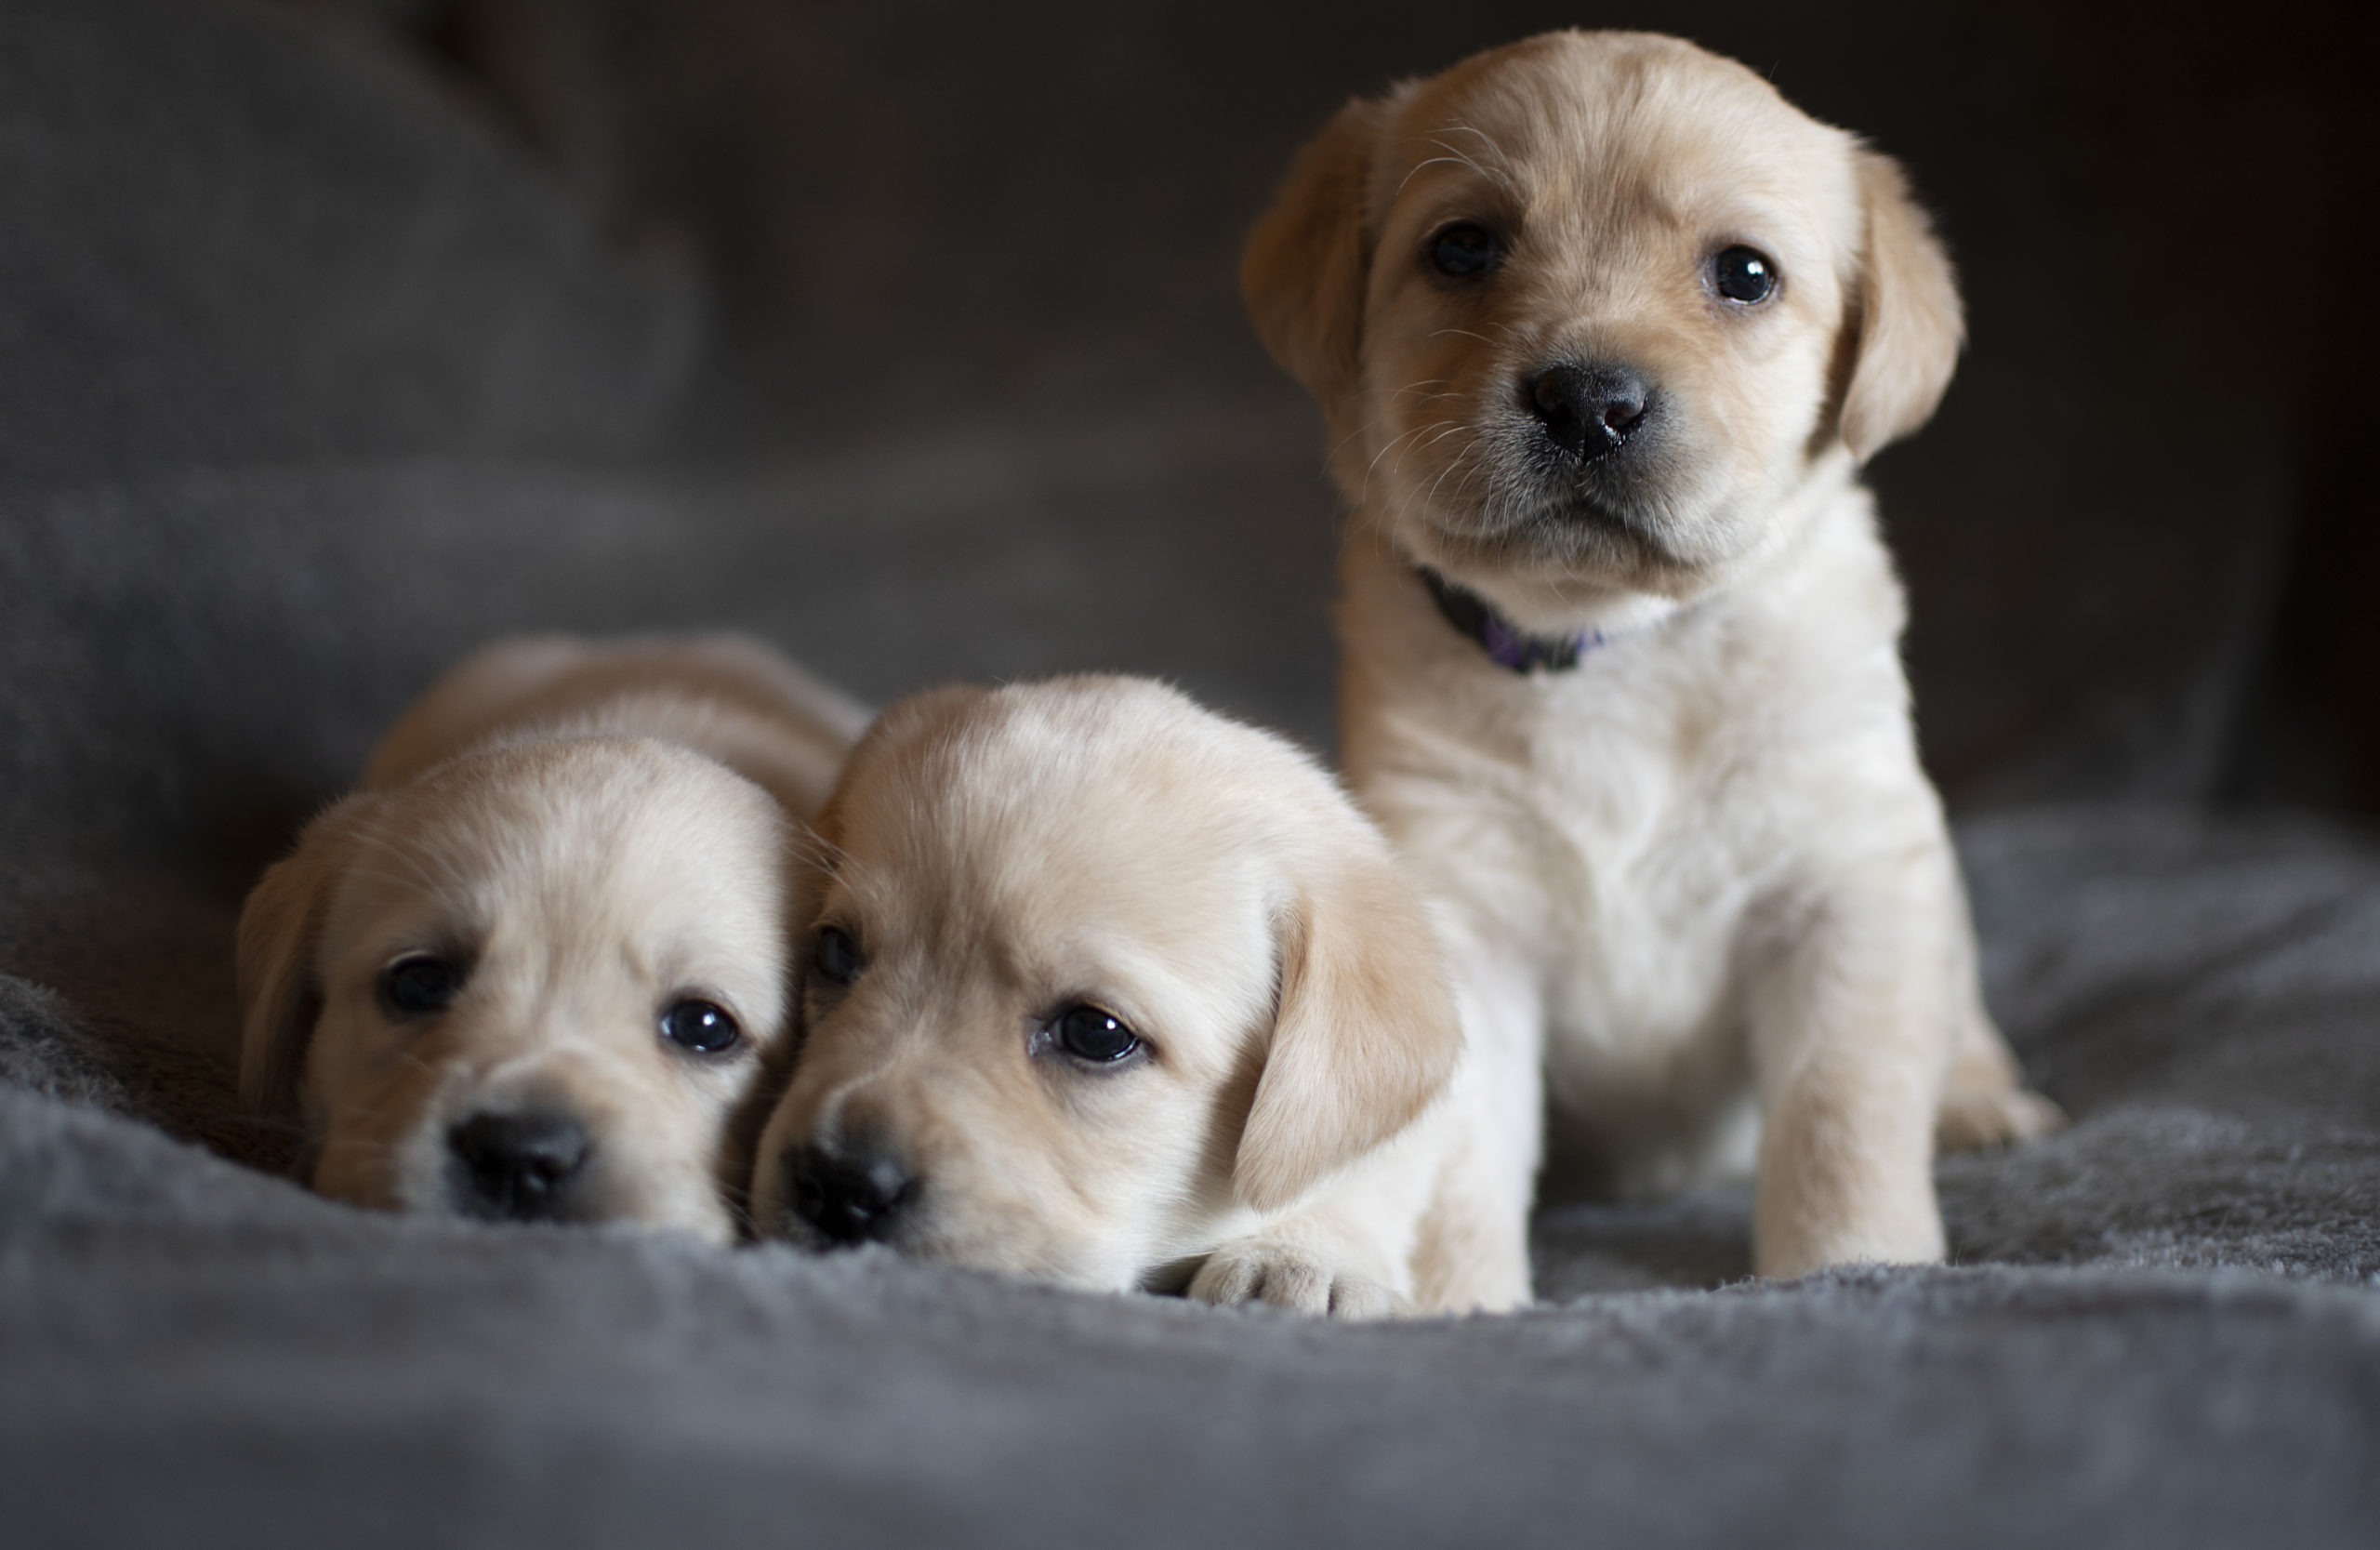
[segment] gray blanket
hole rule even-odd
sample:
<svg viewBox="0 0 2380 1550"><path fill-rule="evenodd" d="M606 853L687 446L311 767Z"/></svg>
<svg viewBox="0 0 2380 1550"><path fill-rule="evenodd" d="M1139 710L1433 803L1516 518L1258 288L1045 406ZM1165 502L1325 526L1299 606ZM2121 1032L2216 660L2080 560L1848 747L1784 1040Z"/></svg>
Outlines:
<svg viewBox="0 0 2380 1550"><path fill-rule="evenodd" d="M1744 1193L1547 1208L1538 1225L1540 1309L1518 1317L1348 1328L1145 1297L1090 1297L865 1252L821 1257L622 1232L425 1225L322 1203L285 1180L292 1138L232 1106L230 930L245 889L430 673L477 641L521 629L747 628L873 698L939 679L1098 666L1165 673L1222 705L1328 745L1329 534L1307 425L1283 395L985 430L933 423L791 458L721 455L711 409L737 400L685 273L620 261L597 224L423 85L249 10L188 0L14 0L0 8L0 1544L848 1544L2371 1543L2380 1493L2380 847L2339 823L2107 805L2008 812L1964 827L1993 1002L2037 1081L2075 1114L2072 1130L2022 1150L1941 1162L1952 1265L1750 1283Z"/></svg>
<svg viewBox="0 0 2380 1550"><path fill-rule="evenodd" d="M1743 1281L1747 1201L1734 1194L1548 1212L1538 1237L1541 1310L1518 1317L1354 1328L1137 1297L1087 1297L862 1252L823 1257L612 1232L431 1225L346 1210L159 1133L59 999L8 982L0 1130L0 1493L19 1544L853 1543L861 1544L1751 1543L1780 1545L2369 1543L2380 1496L2380 857L2318 830L2068 812L2004 820L1968 831L1998 1004L2037 1078L2077 1112L2073 1130L2015 1153L1947 1159L1938 1169L1956 1262L1944 1269L1847 1272L1779 1286Z"/></svg>

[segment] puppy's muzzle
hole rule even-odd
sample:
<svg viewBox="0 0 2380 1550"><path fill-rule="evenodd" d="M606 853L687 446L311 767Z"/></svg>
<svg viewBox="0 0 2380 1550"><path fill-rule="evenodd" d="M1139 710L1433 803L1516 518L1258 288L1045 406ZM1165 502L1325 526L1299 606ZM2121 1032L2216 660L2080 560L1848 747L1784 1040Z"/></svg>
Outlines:
<svg viewBox="0 0 2380 1550"><path fill-rule="evenodd" d="M557 1220L568 1216L582 1187L593 1143L586 1128L570 1116L549 1110L509 1114L481 1114L456 1124L448 1133L458 1207L469 1214L504 1220Z"/></svg>
<svg viewBox="0 0 2380 1550"><path fill-rule="evenodd" d="M833 1244L852 1244L888 1238L916 1198L919 1182L892 1152L867 1144L839 1150L815 1142L789 1150L785 1157L787 1197L797 1215Z"/></svg>
<svg viewBox="0 0 2380 1550"><path fill-rule="evenodd" d="M1645 428L1651 398L1646 384L1637 374L1621 365L1562 364L1540 370L1523 380L1521 394L1525 406L1537 417L1547 439L1565 455L1582 463L1592 463L1617 452Z"/></svg>

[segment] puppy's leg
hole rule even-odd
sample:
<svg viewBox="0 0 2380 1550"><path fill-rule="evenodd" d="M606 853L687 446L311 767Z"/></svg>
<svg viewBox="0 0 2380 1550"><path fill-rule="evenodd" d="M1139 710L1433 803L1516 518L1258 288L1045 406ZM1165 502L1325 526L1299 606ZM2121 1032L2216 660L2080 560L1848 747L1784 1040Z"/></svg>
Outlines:
<svg viewBox="0 0 2380 1550"><path fill-rule="evenodd" d="M2021 1068L1983 1003L1977 976L1972 931L1963 919L1953 966L1953 993L1960 1013L1949 1071L1936 1122L1937 1149L1951 1151L2017 1143L2062 1127L2067 1117L2052 1100L2023 1086Z"/></svg>
<svg viewBox="0 0 2380 1550"><path fill-rule="evenodd" d="M1449 1155L1436 1193L1421 1223L1413 1260L1415 1310L1422 1312L1501 1312L1527 1306L1533 1301L1527 1236L1528 1199L1512 1199L1513 1193L1477 1146L1463 1146Z"/></svg>
<svg viewBox="0 0 2380 1550"><path fill-rule="evenodd" d="M1541 1046L1543 1010L1535 974L1511 954L1498 955L1474 937L1442 923L1466 1036L1465 1062L1446 1097L1435 1191L1421 1220L1411 1259L1415 1304L1428 1312L1507 1311L1533 1301L1528 1225L1542 1147L1543 1097Z"/></svg>
<svg viewBox="0 0 2380 1550"><path fill-rule="evenodd" d="M1946 1246L1932 1181L1933 1125L1951 1035L1940 888L1926 885L1939 869L1913 856L1907 864L1841 879L1797 914L1794 929L1753 977L1750 1019L1763 1119L1754 1210L1753 1259L1760 1276L1784 1278L1847 1262L1918 1263L1940 1260Z"/></svg>

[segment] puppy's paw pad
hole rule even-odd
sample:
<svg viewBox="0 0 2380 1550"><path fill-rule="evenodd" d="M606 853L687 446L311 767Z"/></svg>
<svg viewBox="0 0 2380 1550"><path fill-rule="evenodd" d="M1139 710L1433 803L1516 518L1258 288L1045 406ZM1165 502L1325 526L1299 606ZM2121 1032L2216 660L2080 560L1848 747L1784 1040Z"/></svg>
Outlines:
<svg viewBox="0 0 2380 1550"><path fill-rule="evenodd" d="M1188 1286L1189 1297L1224 1306L1254 1303L1311 1315L1348 1318L1374 1318L1394 1316L1404 1305L1395 1293L1368 1278L1348 1271L1332 1269L1323 1262L1292 1247L1274 1244L1230 1245L1209 1256Z"/></svg>
<svg viewBox="0 0 2380 1550"><path fill-rule="evenodd" d="M2009 1145L2030 1139L2063 1127L2069 1121L2063 1110L2049 1098L2023 1087L1948 1093L1944 1097L1937 1120L1937 1149L1947 1152Z"/></svg>

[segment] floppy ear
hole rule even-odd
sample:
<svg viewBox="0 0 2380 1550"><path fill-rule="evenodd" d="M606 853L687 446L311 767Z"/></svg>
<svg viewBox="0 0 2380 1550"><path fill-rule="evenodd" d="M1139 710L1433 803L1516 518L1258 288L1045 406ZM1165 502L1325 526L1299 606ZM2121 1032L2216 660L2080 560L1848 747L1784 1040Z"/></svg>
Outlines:
<svg viewBox="0 0 2380 1550"><path fill-rule="evenodd" d="M1406 880L1382 856L1365 856L1317 885L1302 888L1280 926L1282 978L1275 1024L1235 1163L1234 1192L1244 1204L1269 1212L1288 1206L1329 1173L1386 1141L1414 1119L1450 1080L1464 1041L1453 1000L1444 979L1438 945Z"/></svg>
<svg viewBox="0 0 2380 1550"><path fill-rule="evenodd" d="M1838 418L1842 439L1856 459L1864 461L1887 444L1916 430L1931 417L1949 383L1964 337L1962 306L1950 263L1896 161L1872 152L1855 152L1868 232L1858 285L1857 352Z"/></svg>
<svg viewBox="0 0 2380 1550"><path fill-rule="evenodd" d="M295 1108L306 1047L321 1007L322 994L314 961L330 897L353 852L358 824L377 801L361 794L344 800L309 823L293 854L269 868L244 905L237 931L236 974L243 1028L239 1080L240 1101L254 1113L281 1114Z"/></svg>
<svg viewBox="0 0 2380 1550"><path fill-rule="evenodd" d="M1359 363L1362 311L1369 249L1365 205L1370 158L1386 108L1380 100L1353 99L1299 152L1274 200L1247 242L1239 272L1244 300L1260 338L1272 357L1329 409L1355 384Z"/></svg>

